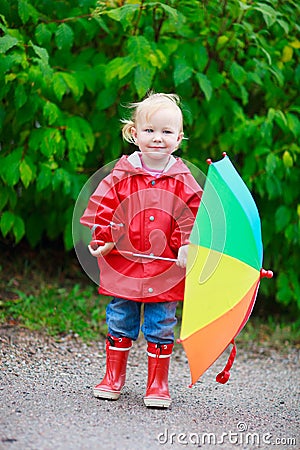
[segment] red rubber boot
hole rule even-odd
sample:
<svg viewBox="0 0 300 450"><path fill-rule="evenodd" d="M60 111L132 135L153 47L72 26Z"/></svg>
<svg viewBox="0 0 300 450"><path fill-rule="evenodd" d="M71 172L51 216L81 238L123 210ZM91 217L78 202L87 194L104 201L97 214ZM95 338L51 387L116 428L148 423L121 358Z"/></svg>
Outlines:
<svg viewBox="0 0 300 450"><path fill-rule="evenodd" d="M106 343L106 373L101 383L95 386L93 392L95 397L112 400L117 400L120 396L121 391L125 383L127 362L129 351L132 345L132 340L126 337L118 338L108 335Z"/></svg>
<svg viewBox="0 0 300 450"><path fill-rule="evenodd" d="M168 376L170 360L174 344L157 344L149 342L148 345L148 379L146 393L144 398L144 402L147 407L167 408L170 406L171 402L168 385Z"/></svg>

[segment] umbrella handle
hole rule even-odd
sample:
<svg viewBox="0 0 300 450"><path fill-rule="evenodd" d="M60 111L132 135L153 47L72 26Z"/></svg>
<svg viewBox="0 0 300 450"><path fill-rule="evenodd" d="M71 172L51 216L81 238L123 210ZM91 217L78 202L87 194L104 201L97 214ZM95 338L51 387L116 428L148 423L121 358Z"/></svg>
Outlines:
<svg viewBox="0 0 300 450"><path fill-rule="evenodd" d="M113 250L109 253L117 254L121 254L135 257L155 260L159 260L171 262L177 262L177 259L164 257L154 255L142 254L123 250L117 251L119 250ZM92 240L90 243L91 249L95 250L100 246L104 245L104 241L98 240Z"/></svg>

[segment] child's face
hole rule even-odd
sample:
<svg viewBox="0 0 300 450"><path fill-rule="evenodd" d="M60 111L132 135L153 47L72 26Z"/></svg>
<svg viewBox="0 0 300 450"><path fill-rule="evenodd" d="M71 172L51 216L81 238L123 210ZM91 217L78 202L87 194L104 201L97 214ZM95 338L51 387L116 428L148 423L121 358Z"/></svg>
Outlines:
<svg viewBox="0 0 300 450"><path fill-rule="evenodd" d="M181 116L179 112L172 108L162 108L153 113L148 117L144 114L140 117L136 124L136 128L132 127L132 136L134 137L136 145L138 145L141 152L149 158L154 159L164 159L177 149L181 142L183 137L183 133L181 130Z"/></svg>

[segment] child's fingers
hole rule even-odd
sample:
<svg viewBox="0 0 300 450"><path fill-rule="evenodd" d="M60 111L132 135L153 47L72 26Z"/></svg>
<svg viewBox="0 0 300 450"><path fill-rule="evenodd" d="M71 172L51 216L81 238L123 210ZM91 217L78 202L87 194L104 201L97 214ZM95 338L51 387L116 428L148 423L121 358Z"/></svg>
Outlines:
<svg viewBox="0 0 300 450"><path fill-rule="evenodd" d="M99 247L104 245L105 244L104 241L98 240L92 240L90 243L91 248L94 250L95 250Z"/></svg>
<svg viewBox="0 0 300 450"><path fill-rule="evenodd" d="M176 262L176 264L177 266L182 268L186 268L187 262L188 261L184 258L178 258Z"/></svg>
<svg viewBox="0 0 300 450"><path fill-rule="evenodd" d="M96 257L100 255L101 255L101 247L94 248L93 249L91 245L88 245L89 253L90 251L91 255Z"/></svg>
<svg viewBox="0 0 300 450"><path fill-rule="evenodd" d="M114 243L106 243L103 245L92 245L94 244L93 241L88 245L88 248L91 254L96 257L101 256L99 255L105 256L113 249L114 245Z"/></svg>

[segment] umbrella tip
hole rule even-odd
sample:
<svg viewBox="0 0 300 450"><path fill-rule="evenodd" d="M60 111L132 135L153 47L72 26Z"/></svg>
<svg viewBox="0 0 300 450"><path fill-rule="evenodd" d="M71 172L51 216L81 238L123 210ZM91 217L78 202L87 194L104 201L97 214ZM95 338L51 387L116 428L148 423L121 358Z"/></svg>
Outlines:
<svg viewBox="0 0 300 450"><path fill-rule="evenodd" d="M273 271L270 270L266 270L262 268L260 272L261 279L262 278L272 278L273 276Z"/></svg>
<svg viewBox="0 0 300 450"><path fill-rule="evenodd" d="M228 155L226 154L228 153L224 152L222 154L224 158Z"/></svg>
<svg viewBox="0 0 300 450"><path fill-rule="evenodd" d="M210 165L212 164L212 160L210 158L206 160L207 164Z"/></svg>

